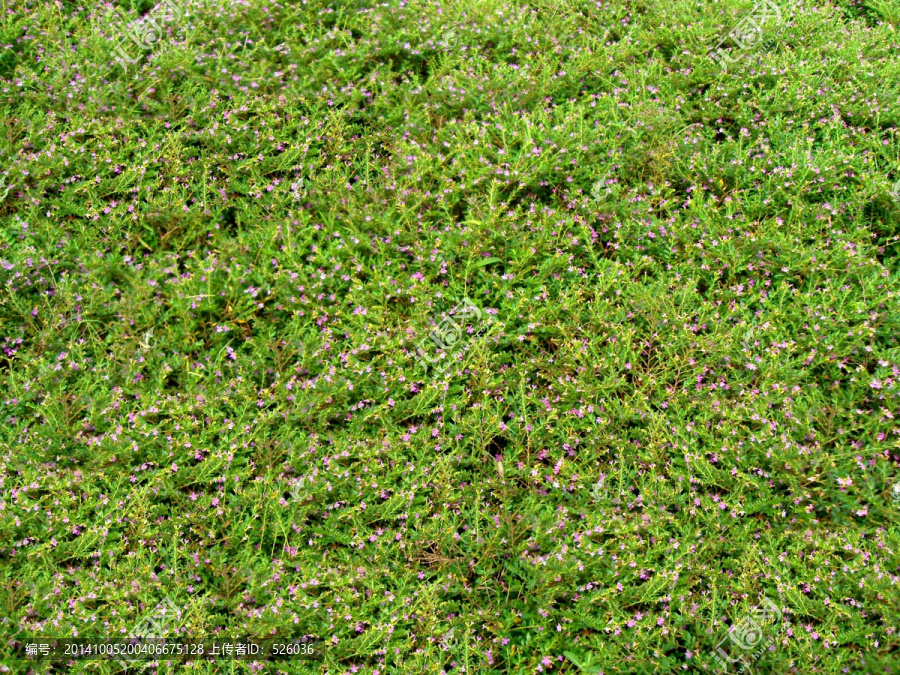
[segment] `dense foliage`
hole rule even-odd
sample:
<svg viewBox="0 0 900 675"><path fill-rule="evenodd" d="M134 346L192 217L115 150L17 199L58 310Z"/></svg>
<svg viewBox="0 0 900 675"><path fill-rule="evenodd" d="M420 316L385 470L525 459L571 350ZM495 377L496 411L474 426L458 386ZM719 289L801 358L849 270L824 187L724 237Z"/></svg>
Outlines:
<svg viewBox="0 0 900 675"><path fill-rule="evenodd" d="M126 72L112 57L119 32L109 5L6 0L0 21L0 174L0 386L0 671L26 672L5 643L31 636L122 636L166 596L183 609L178 635L319 635L321 658L277 667L290 673L573 673L714 672L714 647L766 596L791 624L753 667L760 673L884 672L898 657L898 442L900 197L897 72L900 10L894 1L785 4L784 29L767 50L750 50L724 72L706 53L753 8L745 1L433 2L424 1L186 2L183 20ZM466 298L476 307L451 354L425 369L416 352ZM247 663L189 665L190 672L250 672ZM52 672L119 672L112 662L92 661ZM131 20L153 9L147 0L120 7Z"/></svg>

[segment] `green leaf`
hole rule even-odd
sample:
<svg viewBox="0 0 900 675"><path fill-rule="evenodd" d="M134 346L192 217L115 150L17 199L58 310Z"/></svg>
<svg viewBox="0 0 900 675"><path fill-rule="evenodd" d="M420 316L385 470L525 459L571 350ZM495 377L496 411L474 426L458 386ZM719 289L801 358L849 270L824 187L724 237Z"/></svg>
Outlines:
<svg viewBox="0 0 900 675"><path fill-rule="evenodd" d="M589 654L585 662L579 661L577 657L572 653L564 650L563 655L570 660L573 664L577 666L580 671L589 675L598 675L601 671L599 666L592 664L593 656Z"/></svg>

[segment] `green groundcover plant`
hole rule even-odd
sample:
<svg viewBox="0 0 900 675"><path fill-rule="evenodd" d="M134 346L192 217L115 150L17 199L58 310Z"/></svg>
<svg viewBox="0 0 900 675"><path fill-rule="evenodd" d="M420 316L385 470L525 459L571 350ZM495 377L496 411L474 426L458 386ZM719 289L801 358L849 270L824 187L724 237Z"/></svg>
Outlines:
<svg viewBox="0 0 900 675"><path fill-rule="evenodd" d="M185 0L162 10L147 0L92 4L69 0L1 0L0 48L0 671L14 673L119 673L117 661L23 659L23 646L38 637L130 637L161 602L178 609L163 631L170 639L315 636L315 657L284 661L146 661L127 668L150 673L713 673L889 673L900 669L900 453L898 259L900 252L900 8L894 1L669 1Z"/></svg>

